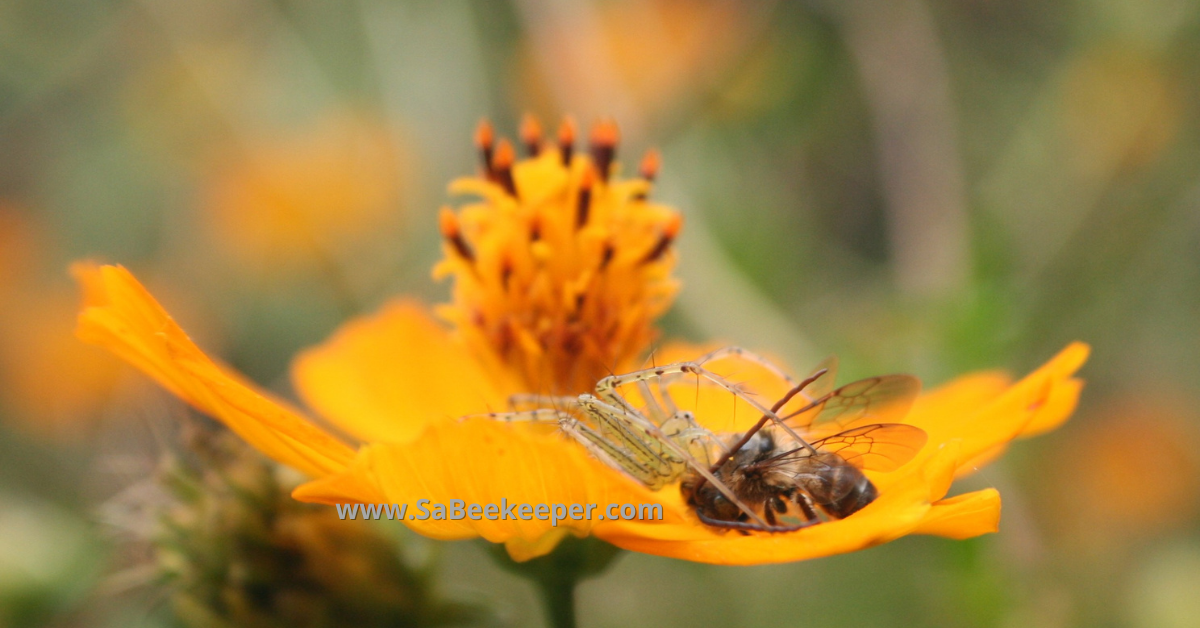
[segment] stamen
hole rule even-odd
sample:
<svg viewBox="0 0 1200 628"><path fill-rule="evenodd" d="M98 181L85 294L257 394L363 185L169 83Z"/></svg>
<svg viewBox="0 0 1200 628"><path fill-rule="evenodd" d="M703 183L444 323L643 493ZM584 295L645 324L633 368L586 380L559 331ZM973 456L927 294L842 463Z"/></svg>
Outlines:
<svg viewBox="0 0 1200 628"><path fill-rule="evenodd" d="M649 182L653 182L655 180L661 165L661 156L658 150L653 148L648 150L644 155L639 168L639 173L642 178Z"/></svg>
<svg viewBox="0 0 1200 628"><path fill-rule="evenodd" d="M655 246L651 249L641 261L642 264L646 264L656 261L664 255L678 234L681 227L682 217L676 214L671 216L663 228L663 232Z"/></svg>
<svg viewBox="0 0 1200 628"><path fill-rule="evenodd" d="M493 161L494 133L493 127L488 119L484 118L478 124L475 135L475 143L480 152L484 170L489 180L494 180L494 174L492 165Z"/></svg>
<svg viewBox="0 0 1200 628"><path fill-rule="evenodd" d="M521 140L524 144L528 155L532 157L536 157L540 154L542 130L540 123L532 114L526 113L522 120L519 133Z"/></svg>
<svg viewBox="0 0 1200 628"><path fill-rule="evenodd" d="M619 138L619 131L615 122L611 120L604 120L594 126L591 135L591 154L599 176L605 182L609 180L611 166L615 158L617 145Z"/></svg>
<svg viewBox="0 0 1200 628"><path fill-rule="evenodd" d="M515 161L515 151L508 139L501 139L496 148L492 164L492 171L496 180L513 198L518 196L512 171L512 167Z"/></svg>
<svg viewBox="0 0 1200 628"><path fill-rule="evenodd" d="M610 242L605 244L602 254L601 261L598 268L599 271L604 271L611 262L615 256L615 246Z"/></svg>
<svg viewBox="0 0 1200 628"><path fill-rule="evenodd" d="M658 150L652 148L645 153L639 167L639 176L648 183L653 183L655 180L661 165L661 156ZM648 191L643 191L638 193L633 197L637 200L645 200L648 195Z"/></svg>
<svg viewBox="0 0 1200 628"><path fill-rule="evenodd" d="M573 154L575 138L575 124L572 118L568 116L564 118L558 130L558 143L563 167L569 167Z"/></svg>
<svg viewBox="0 0 1200 628"><path fill-rule="evenodd" d="M595 176L594 169L589 167L585 169L581 178L576 211L576 227L581 228L586 225L589 217L593 185Z"/></svg>
<svg viewBox="0 0 1200 628"><path fill-rule="evenodd" d="M512 275L514 271L514 266L511 258L505 257L501 265L500 279L503 290L507 292Z"/></svg>
<svg viewBox="0 0 1200 628"><path fill-rule="evenodd" d="M475 259L474 253L470 246L463 237L457 216L448 208L443 207L439 216L439 225L442 236L454 249L458 255L469 262L474 263Z"/></svg>

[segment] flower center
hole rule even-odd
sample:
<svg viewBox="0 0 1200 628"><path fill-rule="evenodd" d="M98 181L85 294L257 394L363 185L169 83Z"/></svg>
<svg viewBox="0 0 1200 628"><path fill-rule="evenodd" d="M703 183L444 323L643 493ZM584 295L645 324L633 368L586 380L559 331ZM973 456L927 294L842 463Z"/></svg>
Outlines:
<svg viewBox="0 0 1200 628"><path fill-rule="evenodd" d="M491 125L484 121L475 136L483 161L483 176L453 182L451 192L476 194L482 199L454 211L444 207L439 219L446 257L434 267L434 278L454 276L452 301L438 309L472 349L511 368L524 379L528 390L556 394L571 394L589 391L601 376L630 369L657 335L653 322L670 307L679 285L670 274L675 262L672 244L681 226L681 215L671 208L648 201L648 193L658 169L659 155L651 150L643 160L638 178L615 179L618 130L613 122L601 122L593 128L588 153L576 152L574 125L565 119L554 142L544 142L537 121L527 116L519 134L528 156L519 160L508 140L495 141Z"/></svg>

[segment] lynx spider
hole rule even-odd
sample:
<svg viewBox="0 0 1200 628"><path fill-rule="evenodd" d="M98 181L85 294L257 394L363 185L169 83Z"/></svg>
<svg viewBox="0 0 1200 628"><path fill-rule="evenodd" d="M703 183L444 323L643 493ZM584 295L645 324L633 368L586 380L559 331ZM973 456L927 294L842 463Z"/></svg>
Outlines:
<svg viewBox="0 0 1200 628"><path fill-rule="evenodd" d="M736 346L729 346L708 353L695 360L662 365L603 378L596 384L594 392L571 396L525 394L509 397L512 407L535 406L529 409L479 415L498 420L557 423L561 430L585 447L591 454L652 490L658 490L678 479L689 468L710 483L759 526L771 527L709 471L710 453L713 445L727 456L730 448L716 434L700 425L691 412L678 409L666 390L666 383L681 375L692 374L735 395L783 430L801 447L812 450L812 446L783 421L772 409L763 405L736 384L705 368L704 364L726 358L737 358L766 369L795 389L798 381L766 358ZM619 392L620 387L635 384L645 402L645 410L638 409ZM652 381L658 388L657 399L650 386ZM801 392L810 403L814 397Z"/></svg>

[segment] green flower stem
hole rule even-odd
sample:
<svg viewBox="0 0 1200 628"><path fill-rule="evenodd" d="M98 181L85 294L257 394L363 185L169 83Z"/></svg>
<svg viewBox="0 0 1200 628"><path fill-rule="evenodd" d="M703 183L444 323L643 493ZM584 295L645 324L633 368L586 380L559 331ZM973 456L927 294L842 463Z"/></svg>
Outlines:
<svg viewBox="0 0 1200 628"><path fill-rule="evenodd" d="M546 609L548 624L554 628L572 628L576 627L575 604L575 588L578 583L579 578L563 577L545 577L532 580L538 585Z"/></svg>
<svg viewBox="0 0 1200 628"><path fill-rule="evenodd" d="M569 535L548 555L518 563L510 558L502 545L490 545L491 553L503 568L530 580L537 586L546 607L548 624L554 628L574 628L576 624L575 603L575 589L578 582L602 573L622 551L618 548L590 537L581 539Z"/></svg>

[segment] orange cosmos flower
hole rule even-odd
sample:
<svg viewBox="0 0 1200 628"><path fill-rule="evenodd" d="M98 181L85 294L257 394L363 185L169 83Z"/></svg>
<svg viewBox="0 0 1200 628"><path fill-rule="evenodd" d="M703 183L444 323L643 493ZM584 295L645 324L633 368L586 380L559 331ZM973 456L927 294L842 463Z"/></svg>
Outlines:
<svg viewBox="0 0 1200 628"><path fill-rule="evenodd" d="M400 202L400 181L404 161L391 142L388 128L363 116L334 112L310 126L283 137L256 141L221 156L202 201L205 216L217 239L242 265L259 270L287 268L310 263L324 255L342 253L369 240L371 235L393 225Z"/></svg>
<svg viewBox="0 0 1200 628"><path fill-rule="evenodd" d="M454 299L439 311L452 325L446 330L418 303L400 298L371 316L350 322L325 344L300 355L293 368L297 390L312 409L363 443L355 450L320 429L298 412L204 355L127 270L117 267L78 266L88 305L80 315L79 337L117 352L197 408L221 420L264 453L314 477L293 493L298 499L322 503L432 501L436 502L560 504L661 504L663 521L544 520L406 520L415 531L439 539L483 538L504 545L518 561L548 553L566 534L593 535L623 548L705 562L739 564L790 561L856 550L916 532L964 539L997 529L1000 496L992 489L946 498L953 478L999 455L1010 440L1051 429L1070 416L1082 384L1072 376L1086 359L1087 347L1075 344L1016 385L1000 374L972 375L923 396L903 421L922 428L930 439L917 458L893 473L872 475L880 497L853 516L785 534L722 532L701 524L682 500L677 484L655 492L631 481L552 429L463 416L507 408L509 395L526 392L573 394L588 391L614 364L617 371L636 369L655 333L653 321L668 308L675 289L672 243L680 228L679 214L646 199L658 166L656 155L645 161L638 178L623 181L615 176L616 127L608 123L596 127L588 154L575 153L573 127L567 122L554 145L543 143L529 123L523 136L530 158L517 161L511 144L495 141L490 126L481 126L477 139L484 161L483 177L456 182L452 188L477 194L483 201L441 215L446 254L434 275L455 277ZM743 430L756 416L744 411L739 419L730 396L686 383L679 392L706 426L717 431ZM778 394L783 384L762 371L725 372L764 395ZM661 364L700 356L701 348L670 344L656 355Z"/></svg>
<svg viewBox="0 0 1200 628"><path fill-rule="evenodd" d="M1112 550L1114 538L1127 542L1139 536L1156 536L1191 522L1200 506L1200 435L1195 428L1194 400L1170 392L1141 390L1136 394L1117 395L1077 426L1045 470L1048 481L1043 486L1043 500L1056 514L1046 522L1076 546L1087 551Z"/></svg>
<svg viewBox="0 0 1200 628"><path fill-rule="evenodd" d="M118 397L119 384L128 369L103 351L82 345L70 335L70 322L75 316L78 302L67 286L45 281L41 274L52 251L53 241L43 236L40 224L25 210L0 199L0 417L15 419L14 424L40 436L63 437L79 436L86 431L79 428L97 417L106 404Z"/></svg>

